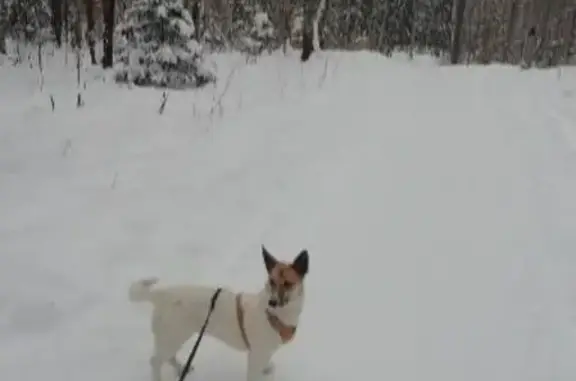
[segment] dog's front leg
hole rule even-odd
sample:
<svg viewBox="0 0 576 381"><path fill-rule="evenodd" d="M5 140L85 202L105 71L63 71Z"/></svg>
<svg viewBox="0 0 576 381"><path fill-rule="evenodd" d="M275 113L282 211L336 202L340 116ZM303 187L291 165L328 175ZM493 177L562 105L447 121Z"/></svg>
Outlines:
<svg viewBox="0 0 576 381"><path fill-rule="evenodd" d="M161 367L163 363L162 358L159 356L155 354L150 359L150 363L152 375L152 381L161 381Z"/></svg>
<svg viewBox="0 0 576 381"><path fill-rule="evenodd" d="M271 355L269 352L261 351L251 351L248 355L247 381L261 381L266 373L267 375L267 369L270 365Z"/></svg>
<svg viewBox="0 0 576 381"><path fill-rule="evenodd" d="M263 371L265 375L269 375L273 373L274 373L275 368L274 364L271 359L265 367Z"/></svg>

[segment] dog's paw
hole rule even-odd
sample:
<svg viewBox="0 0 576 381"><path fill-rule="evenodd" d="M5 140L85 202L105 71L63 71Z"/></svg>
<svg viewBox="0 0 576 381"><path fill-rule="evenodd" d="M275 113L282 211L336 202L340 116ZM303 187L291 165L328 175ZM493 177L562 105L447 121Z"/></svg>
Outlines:
<svg viewBox="0 0 576 381"><path fill-rule="evenodd" d="M265 375L269 375L273 373L275 369L275 367L273 363L270 363L264 368L263 373Z"/></svg>

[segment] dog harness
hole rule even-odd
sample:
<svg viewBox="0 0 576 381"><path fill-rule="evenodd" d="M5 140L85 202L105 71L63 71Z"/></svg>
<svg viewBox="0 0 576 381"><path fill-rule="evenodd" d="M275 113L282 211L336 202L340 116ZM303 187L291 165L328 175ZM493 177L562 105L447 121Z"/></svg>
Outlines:
<svg viewBox="0 0 576 381"><path fill-rule="evenodd" d="M284 323L276 316L271 313L267 310L266 312L268 321L271 326L277 333L280 337L283 344L285 344L291 341L295 335L297 326L291 326ZM246 332L245 328L244 315L244 310L242 307L242 294L238 293L236 296L236 307L237 317L241 335L247 349L250 349L250 344Z"/></svg>
<svg viewBox="0 0 576 381"><path fill-rule="evenodd" d="M283 344L285 344L291 341L295 335L297 326L291 326L284 323L275 315L274 315L267 310L266 312L268 320L273 329L277 332L281 339Z"/></svg>
<svg viewBox="0 0 576 381"><path fill-rule="evenodd" d="M242 307L241 300L242 293L238 293L236 296L236 309L238 322L242 338L247 349L250 349L250 344L248 340L245 328L244 319L244 311Z"/></svg>

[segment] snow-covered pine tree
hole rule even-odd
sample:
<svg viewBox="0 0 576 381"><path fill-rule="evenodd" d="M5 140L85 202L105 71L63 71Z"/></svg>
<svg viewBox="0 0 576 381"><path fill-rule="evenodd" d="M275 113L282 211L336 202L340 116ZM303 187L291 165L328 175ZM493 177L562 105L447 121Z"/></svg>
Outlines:
<svg viewBox="0 0 576 381"><path fill-rule="evenodd" d="M0 2L0 59L2 58L2 55L7 55L6 38L10 29L9 10L11 7L12 0L4 0ZM3 62L0 60L0 64Z"/></svg>
<svg viewBox="0 0 576 381"><path fill-rule="evenodd" d="M180 89L200 87L216 80L215 75L204 65L202 50L200 44L192 38L194 31L193 21L189 13L184 7L181 0L135 0L125 14L124 22L118 24L116 31L119 40L116 46L118 57L115 76L117 83L133 83L139 86L153 86Z"/></svg>
<svg viewBox="0 0 576 381"><path fill-rule="evenodd" d="M266 12L257 4L255 5L250 2L244 2L236 1L233 14L235 19L233 23L232 33L234 37L234 47L242 51L257 55L265 49L271 50L276 48L275 44L275 36L276 32L267 12Z"/></svg>
<svg viewBox="0 0 576 381"><path fill-rule="evenodd" d="M43 42L51 37L51 27L50 23L51 17L51 12L46 0L30 0L26 1L18 0L4 0L3 6L0 9L0 26L5 37L10 37L18 42L22 42L38 44Z"/></svg>

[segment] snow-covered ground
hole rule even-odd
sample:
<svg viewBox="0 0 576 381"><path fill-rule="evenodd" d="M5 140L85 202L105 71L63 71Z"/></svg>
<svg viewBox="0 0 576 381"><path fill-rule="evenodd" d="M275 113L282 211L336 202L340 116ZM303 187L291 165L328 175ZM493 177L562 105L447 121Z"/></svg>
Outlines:
<svg viewBox="0 0 576 381"><path fill-rule="evenodd" d="M77 109L73 60L65 69L61 55L47 57L44 90L39 91L37 68L0 66L0 380L37 381L149 381L149 305L135 306L126 301L128 283L143 276L157 275L166 283L193 282L256 290L265 280L260 243L282 259L290 259L303 247L311 253L311 270L307 283L307 303L296 340L277 355L275 381L356 380L424 381L574 381L576 370L576 70L523 71L505 67L440 67L428 59L385 58L369 53L322 53L303 66L294 56L271 55L250 66L239 54L212 57L220 82L199 92L171 92L164 113L160 116L161 91L119 88L94 68L82 73L84 108ZM205 381L244 380L245 357L208 338L201 345L191 380Z"/></svg>

